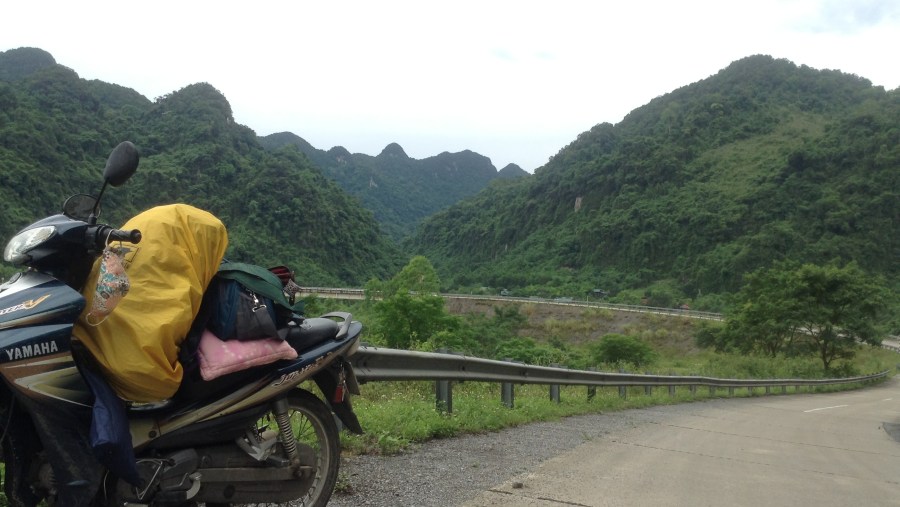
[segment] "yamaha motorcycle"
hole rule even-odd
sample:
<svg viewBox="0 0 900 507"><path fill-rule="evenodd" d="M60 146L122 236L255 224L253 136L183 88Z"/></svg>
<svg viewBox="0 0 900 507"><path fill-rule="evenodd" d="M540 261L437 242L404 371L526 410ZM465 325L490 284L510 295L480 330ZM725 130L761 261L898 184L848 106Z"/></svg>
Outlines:
<svg viewBox="0 0 900 507"><path fill-rule="evenodd" d="M304 320L286 335L299 357L228 374L210 381L185 376L175 397L160 403L127 406L127 416L140 484L136 487L116 476L116 470L109 470L91 505L206 506L274 503L295 506L325 506L336 482L340 458L338 419L350 432L363 432L351 408L349 395L360 391L348 359L358 348L362 325L346 313L334 313ZM91 407L94 398L81 370L78 342L72 340L72 328L86 304L81 292L95 260L110 241L139 242L140 230L125 231L97 223L101 199L107 186L119 187L136 172L139 157L133 144L124 141L112 151L103 173L104 182L97 197L80 194L67 199L62 213L42 219L21 230L6 246L3 259L25 269L0 286L0 435L6 471L6 489L25 486L35 497L54 505L53 468L43 454L30 412L63 407ZM27 466L12 458L27 448ZM324 396L318 397L309 390L314 382Z"/></svg>

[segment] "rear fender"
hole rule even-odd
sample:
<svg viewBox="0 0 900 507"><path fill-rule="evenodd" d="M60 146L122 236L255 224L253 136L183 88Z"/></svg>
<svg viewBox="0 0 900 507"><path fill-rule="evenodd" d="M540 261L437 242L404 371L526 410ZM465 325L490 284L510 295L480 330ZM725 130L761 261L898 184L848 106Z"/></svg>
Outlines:
<svg viewBox="0 0 900 507"><path fill-rule="evenodd" d="M352 409L350 394L358 395L360 392L358 383L351 366L344 358L335 361L315 374L313 378L331 408L347 429L356 434L363 434L363 430L356 415Z"/></svg>

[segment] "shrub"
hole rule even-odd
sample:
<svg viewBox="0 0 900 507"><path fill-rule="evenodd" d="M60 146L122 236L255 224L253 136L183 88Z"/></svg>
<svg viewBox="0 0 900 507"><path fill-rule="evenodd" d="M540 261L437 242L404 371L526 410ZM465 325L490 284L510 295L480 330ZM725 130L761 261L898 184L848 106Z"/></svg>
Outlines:
<svg viewBox="0 0 900 507"><path fill-rule="evenodd" d="M616 364L628 363L638 367L652 363L656 358L656 354L650 346L634 337L617 334L607 334L599 342L591 347L591 356L597 363Z"/></svg>

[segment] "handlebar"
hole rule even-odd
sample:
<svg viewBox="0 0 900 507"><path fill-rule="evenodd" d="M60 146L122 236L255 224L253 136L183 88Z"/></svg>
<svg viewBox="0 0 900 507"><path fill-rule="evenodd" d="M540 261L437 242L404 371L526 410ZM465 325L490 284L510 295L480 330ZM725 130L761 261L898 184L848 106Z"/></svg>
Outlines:
<svg viewBox="0 0 900 507"><path fill-rule="evenodd" d="M112 229L109 233L108 241L125 241L134 244L140 243L142 236L140 230L134 229L129 231L125 230Z"/></svg>
<svg viewBox="0 0 900 507"><path fill-rule="evenodd" d="M127 230L121 230L102 225L96 227L94 233L93 242L97 248L102 250L108 243L115 241L122 241L137 244L142 240L142 235L139 229Z"/></svg>

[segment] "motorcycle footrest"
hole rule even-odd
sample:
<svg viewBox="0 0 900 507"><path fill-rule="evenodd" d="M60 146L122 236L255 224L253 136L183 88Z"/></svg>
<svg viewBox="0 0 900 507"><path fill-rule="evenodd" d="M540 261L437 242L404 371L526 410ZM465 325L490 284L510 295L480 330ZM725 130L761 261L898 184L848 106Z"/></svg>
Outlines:
<svg viewBox="0 0 900 507"><path fill-rule="evenodd" d="M270 455L265 459L265 463L273 467L279 468L288 467L291 463L289 459L281 456L274 455Z"/></svg>

